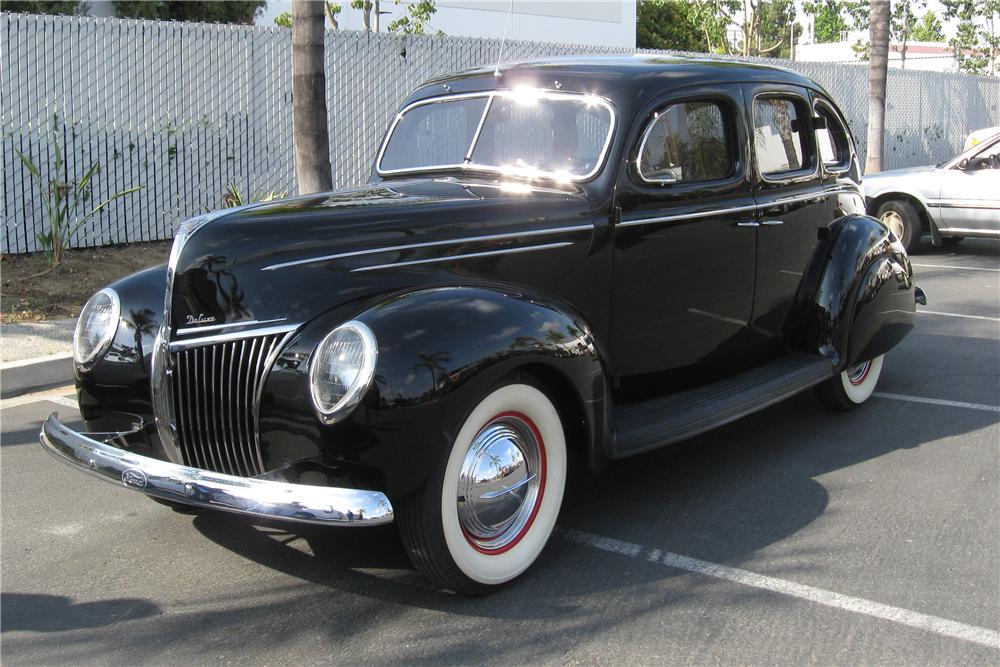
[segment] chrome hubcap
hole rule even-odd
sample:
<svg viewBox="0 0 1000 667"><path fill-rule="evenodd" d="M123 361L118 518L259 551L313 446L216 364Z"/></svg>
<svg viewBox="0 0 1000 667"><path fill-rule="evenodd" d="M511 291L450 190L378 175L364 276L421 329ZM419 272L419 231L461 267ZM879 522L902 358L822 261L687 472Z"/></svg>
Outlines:
<svg viewBox="0 0 1000 667"><path fill-rule="evenodd" d="M850 368L846 371L849 382L853 385L860 385L866 378L869 372L871 364L870 360Z"/></svg>
<svg viewBox="0 0 1000 667"><path fill-rule="evenodd" d="M464 459L460 475L457 501L459 520L469 542L481 550L497 550L509 545L524 533L538 505L543 465L541 447L533 428L525 420L513 415L501 415L490 421L475 437Z"/></svg>
<svg viewBox="0 0 1000 667"><path fill-rule="evenodd" d="M903 237L904 227L903 221L900 215L894 211L886 211L881 217L881 221L890 228L890 229L898 239L902 240Z"/></svg>

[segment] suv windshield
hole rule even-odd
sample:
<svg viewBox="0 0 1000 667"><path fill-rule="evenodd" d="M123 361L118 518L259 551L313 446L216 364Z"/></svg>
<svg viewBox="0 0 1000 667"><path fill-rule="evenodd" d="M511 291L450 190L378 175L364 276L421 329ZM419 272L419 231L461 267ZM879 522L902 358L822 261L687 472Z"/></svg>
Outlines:
<svg viewBox="0 0 1000 667"><path fill-rule="evenodd" d="M602 165L614 129L614 114L610 103L597 96L517 89L448 96L419 101L406 107L397 116L376 162L379 175L461 169L484 170L510 175L550 178L563 181L585 180L595 175Z"/></svg>

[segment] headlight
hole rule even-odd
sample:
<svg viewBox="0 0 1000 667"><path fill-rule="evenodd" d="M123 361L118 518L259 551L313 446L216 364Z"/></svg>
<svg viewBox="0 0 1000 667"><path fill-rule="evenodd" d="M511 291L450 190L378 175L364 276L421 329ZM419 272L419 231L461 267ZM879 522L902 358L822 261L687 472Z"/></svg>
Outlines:
<svg viewBox="0 0 1000 667"><path fill-rule="evenodd" d="M374 335L366 325L357 321L349 321L336 328L321 341L311 359L309 373L313 405L325 423L333 423L347 415L359 403L372 381L377 355L377 345Z"/></svg>
<svg viewBox="0 0 1000 667"><path fill-rule="evenodd" d="M74 333L73 346L74 359L77 364L86 367L106 352L116 332L121 312L120 299L114 290L106 288L93 295L84 306L78 319Z"/></svg>

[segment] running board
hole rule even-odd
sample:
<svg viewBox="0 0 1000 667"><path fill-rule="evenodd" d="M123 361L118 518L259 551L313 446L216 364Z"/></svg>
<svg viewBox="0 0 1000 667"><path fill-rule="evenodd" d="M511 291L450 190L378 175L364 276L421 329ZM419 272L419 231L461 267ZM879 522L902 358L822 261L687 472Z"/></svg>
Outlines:
<svg viewBox="0 0 1000 667"><path fill-rule="evenodd" d="M619 459L656 449L699 434L765 408L831 378L835 374L830 360L815 354L792 353L771 362L713 384L639 403L616 408L614 414L615 434L611 458Z"/></svg>

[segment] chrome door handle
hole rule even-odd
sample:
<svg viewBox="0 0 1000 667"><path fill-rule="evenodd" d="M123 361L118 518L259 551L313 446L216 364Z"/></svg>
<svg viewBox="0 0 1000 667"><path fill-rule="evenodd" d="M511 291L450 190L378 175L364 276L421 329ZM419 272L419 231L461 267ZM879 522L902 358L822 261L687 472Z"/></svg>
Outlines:
<svg viewBox="0 0 1000 667"><path fill-rule="evenodd" d="M764 220L759 224L767 226L778 226L783 224L783 221L779 220Z"/></svg>
<svg viewBox="0 0 1000 667"><path fill-rule="evenodd" d="M741 221L736 223L738 227L759 227L759 223L756 221Z"/></svg>

